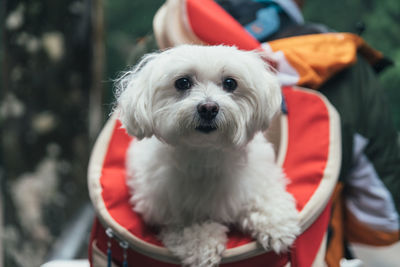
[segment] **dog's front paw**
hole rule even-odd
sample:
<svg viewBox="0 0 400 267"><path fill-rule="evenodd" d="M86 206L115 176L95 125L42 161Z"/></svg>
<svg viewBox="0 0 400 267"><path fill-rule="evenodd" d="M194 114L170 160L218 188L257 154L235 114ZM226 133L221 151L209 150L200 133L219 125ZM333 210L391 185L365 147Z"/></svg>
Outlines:
<svg viewBox="0 0 400 267"><path fill-rule="evenodd" d="M281 220L278 222L273 220L269 217L261 213L252 213L248 217L244 219L242 223L245 229L247 229L252 235L261 245L265 250L272 250L278 254L284 252L288 251L294 242L296 238L300 232L300 228L298 224L298 219L297 215L286 218L286 220Z"/></svg>
<svg viewBox="0 0 400 267"><path fill-rule="evenodd" d="M207 223L197 224L181 229L166 229L162 231L161 237L164 244L171 252L181 260L183 266L192 267L208 267L217 266L221 260L221 255L225 249L227 238L226 234L228 230L228 228L220 224L213 222L205 222Z"/></svg>
<svg viewBox="0 0 400 267"><path fill-rule="evenodd" d="M266 251L271 249L278 254L284 252L288 251L290 247L291 247L300 231L298 227L290 227L290 229L284 229L274 228L258 233L256 237L258 241Z"/></svg>

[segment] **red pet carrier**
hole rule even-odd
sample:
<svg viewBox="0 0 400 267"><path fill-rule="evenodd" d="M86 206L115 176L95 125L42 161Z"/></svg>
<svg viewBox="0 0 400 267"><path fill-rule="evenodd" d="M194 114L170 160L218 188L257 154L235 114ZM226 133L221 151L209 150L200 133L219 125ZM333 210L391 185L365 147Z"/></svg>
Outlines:
<svg viewBox="0 0 400 267"><path fill-rule="evenodd" d="M264 251L247 235L234 230L230 232L226 250L223 254L221 265L234 267L245 266L323 266L326 242L325 241L330 214L330 199L336 184L340 165L341 145L338 115L333 107L318 92L292 87L283 88L285 103L284 111L271 127L275 133L272 140L278 148L277 159L291 181L287 189L297 199L297 207L300 212L300 223L302 232L289 252L281 255ZM155 231L145 224L139 215L134 212L128 201L130 197L125 180L125 154L131 140L114 114L109 120L99 136L92 153L88 173L88 180L90 196L97 214L92 231L89 253L91 266L107 266L107 262L116 266L179 266L179 262L162 244L156 237Z"/></svg>
<svg viewBox="0 0 400 267"><path fill-rule="evenodd" d="M167 0L154 17L154 30L158 44L161 49L181 44L232 45L245 50L258 50L264 52L277 71L278 77L284 87L283 91L287 110L271 127L275 128L270 132L279 132L271 139L278 148L278 164L282 165L291 181L287 189L297 199L297 207L300 212L302 233L297 239L289 253L281 255L262 251L252 239L246 235L232 230L226 250L223 255L222 266L317 266L324 266L327 228L330 217L330 200L337 181L341 152L341 145L338 115L332 106L318 92L292 87L296 85L316 89L331 77L355 62L358 54L362 55L372 64L382 58L382 54L372 49L359 36L342 33L318 34L286 38L261 44L243 29L241 25L212 0ZM128 201L129 195L125 180L125 153L131 139L120 127L120 123L114 115L107 123L99 137L93 151L89 167L89 190L97 215L92 231L89 254L91 266L107 266L107 263L119 266L126 264L130 266L176 266L180 263L165 249L155 235L153 230L144 224L139 215L134 213ZM362 229L363 233L368 232L365 227L356 226L352 231ZM341 215L339 203L333 213ZM363 239L370 238L375 239L374 235L363 235Z"/></svg>
<svg viewBox="0 0 400 267"><path fill-rule="evenodd" d="M301 234L296 240L289 253L278 255L272 252L265 252L248 235L232 230L220 266L240 267L277 266L324 266L327 232L330 215L330 201L337 182L341 158L340 124L337 112L322 95L315 91L294 87L295 84L314 88L353 61L358 49L362 46L365 53L369 51L361 40L352 35L340 34L294 38L268 43L262 45L244 30L235 20L212 0L168 0L160 9L154 19L154 30L160 49L184 43L214 45L219 44L234 45L241 49L264 51L273 63L282 84L285 103L284 111L271 126L271 140L277 148L277 163L281 165L292 182L286 188L297 199L297 207L300 213ZM179 266L179 261L173 257L157 238L154 230L144 224L140 216L133 211L129 201L130 196L125 181L125 154L131 139L121 127L120 123L114 115L109 120L100 135L93 150L88 173L89 192L97 214L93 227L90 243L89 255L91 266L107 266L107 262L113 266ZM322 53L319 49L323 46L336 54ZM336 44L336 49L328 49L332 43Z"/></svg>

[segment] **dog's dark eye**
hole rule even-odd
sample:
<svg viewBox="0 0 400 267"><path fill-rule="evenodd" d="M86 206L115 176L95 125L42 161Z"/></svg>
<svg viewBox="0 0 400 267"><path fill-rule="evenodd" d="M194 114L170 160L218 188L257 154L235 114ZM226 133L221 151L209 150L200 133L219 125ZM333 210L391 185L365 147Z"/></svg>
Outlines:
<svg viewBox="0 0 400 267"><path fill-rule="evenodd" d="M178 90L187 90L191 88L193 84L190 78L186 77L184 77L177 79L175 82L175 88Z"/></svg>
<svg viewBox="0 0 400 267"><path fill-rule="evenodd" d="M237 83L235 79L231 78L227 78L223 81L223 85L222 83L224 90L225 90L229 92L230 92L234 91L237 87Z"/></svg>

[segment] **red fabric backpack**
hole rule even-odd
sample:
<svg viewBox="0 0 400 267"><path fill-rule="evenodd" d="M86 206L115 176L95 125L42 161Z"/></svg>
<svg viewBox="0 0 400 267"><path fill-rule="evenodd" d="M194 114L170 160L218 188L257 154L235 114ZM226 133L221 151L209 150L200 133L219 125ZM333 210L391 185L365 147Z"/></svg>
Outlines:
<svg viewBox="0 0 400 267"><path fill-rule="evenodd" d="M288 86L283 88L285 106L281 115L271 126L280 134L271 139L277 148L277 163L281 165L291 181L286 189L295 197L300 215L300 223L302 232L289 252L281 255L264 251L247 235L234 230L230 232L226 250L223 254L221 265L233 267L246 266L256 267L260 266L324 266L327 232L330 216L330 201L337 182L341 159L341 144L339 116L329 102L318 92L294 86L296 77L285 75L289 78L281 83ZM93 225L89 248L89 259L92 266L179 266L179 261L173 257L157 238L154 230L145 224L139 215L134 212L129 202L130 196L125 181L125 153L132 138L128 136L115 115L110 118L99 136L92 153L88 173L89 193L97 215ZM234 45L243 50L266 50L259 42L246 33L238 23L211 0L168 0L158 12L154 19L154 29L160 48L186 43ZM285 74L305 74L288 68L280 70L277 71L289 71ZM282 66L291 67L285 62Z"/></svg>
<svg viewBox="0 0 400 267"><path fill-rule="evenodd" d="M242 266L322 266L325 254L327 229L330 216L330 199L336 184L340 166L341 144L338 114L323 96L314 91L287 86L283 91L286 109L272 127L279 130L277 161L284 169L291 181L287 189L297 199L297 207L300 212L300 221L302 232L289 253L279 255L261 250L248 235L235 231L230 232L226 250L223 255L221 266L237 267ZM109 120L102 131L94 147L89 165L88 180L90 196L97 214L92 230L89 252L90 266L107 266L107 262L116 266L179 266L179 261L173 257L157 238L154 230L145 224L139 215L134 212L129 202L130 197L125 180L125 154L131 139L121 127L120 123L114 114Z"/></svg>

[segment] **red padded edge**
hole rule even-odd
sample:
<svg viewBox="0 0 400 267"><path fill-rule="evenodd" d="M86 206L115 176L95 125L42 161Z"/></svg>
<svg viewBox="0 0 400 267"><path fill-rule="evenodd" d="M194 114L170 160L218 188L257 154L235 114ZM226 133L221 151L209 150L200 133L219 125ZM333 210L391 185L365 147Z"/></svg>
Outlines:
<svg viewBox="0 0 400 267"><path fill-rule="evenodd" d="M232 267L265 267L266 262L268 262L270 266L284 266L288 261L287 255L279 256L272 253L267 253L244 260L231 263L221 264L221 266ZM170 267L176 267L180 265L178 265L164 262L153 259L135 251L130 249L127 254L127 261L134 266L145 266ZM93 225L92 232L92 238L90 244L96 243L97 246L105 255L107 250L107 241L109 240L105 233L105 229L101 225L97 219ZM113 262L117 264L118 266L122 266L123 258L123 252L118 243L113 239L111 241L112 254ZM91 256L91 248L89 252ZM91 258L89 255L91 263Z"/></svg>
<svg viewBox="0 0 400 267"><path fill-rule="evenodd" d="M300 211L308 201L317 187L324 173L326 167L329 149L330 124L329 115L326 105L317 95L301 90L292 89L286 86L283 90L288 111L288 149L283 166L285 172L292 182L287 186L287 190L294 195L297 201L297 207Z"/></svg>
<svg viewBox="0 0 400 267"><path fill-rule="evenodd" d="M314 261L320 247L328 226L330 218L331 208L331 201L328 204L312 226L307 229L298 237L292 247L291 256L291 267L308 267L312 265Z"/></svg>
<svg viewBox="0 0 400 267"><path fill-rule="evenodd" d="M211 0L186 0L186 7L187 19L194 34L202 41L210 45L218 45L223 44L237 47L244 50L254 50L260 48L260 43L252 36L232 17L221 7L218 4Z"/></svg>
<svg viewBox="0 0 400 267"><path fill-rule="evenodd" d="M125 130L121 128L121 123L117 120L105 159L100 180L103 190L102 195L106 207L112 217L122 226L130 231L133 235L137 236L147 242L157 245L162 246L161 242L156 238L153 231L148 227L144 223L139 215L133 211L129 201L130 195L125 180L126 173L125 170L125 158L129 144L132 138L127 135Z"/></svg>
<svg viewBox="0 0 400 267"><path fill-rule="evenodd" d="M287 190L294 195L297 201L297 207L300 211L311 197L324 174L327 162L330 141L329 139L330 123L329 114L325 103L317 95L287 87L283 89L288 112L288 149L283 166L288 177L293 178L291 183L287 186ZM330 202L317 220L304 232L297 238L291 253L291 259L292 267L306 267L311 266L319 249L327 228L330 216Z"/></svg>

